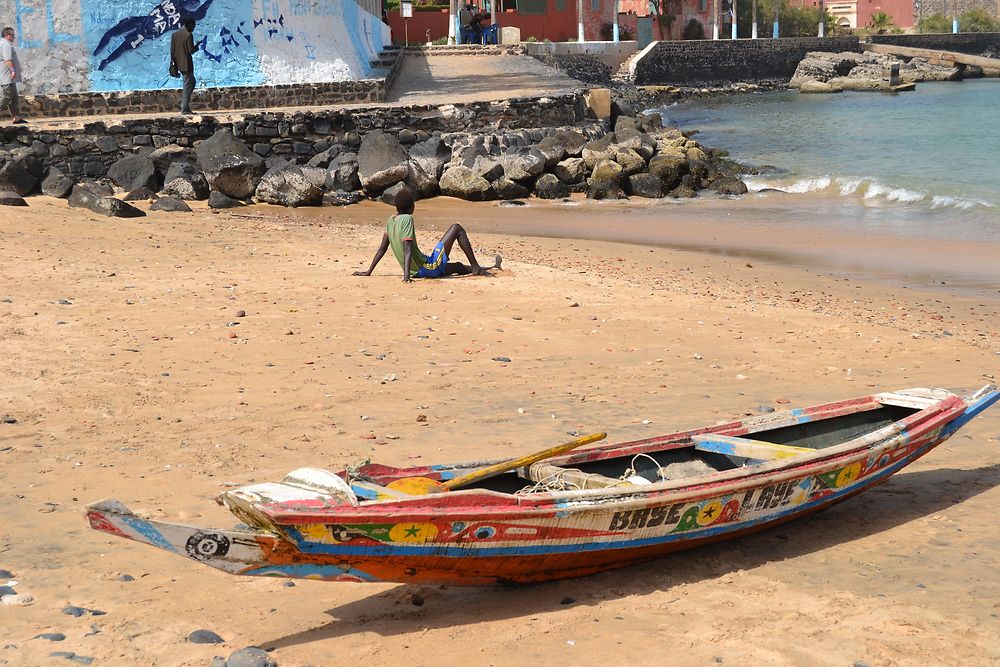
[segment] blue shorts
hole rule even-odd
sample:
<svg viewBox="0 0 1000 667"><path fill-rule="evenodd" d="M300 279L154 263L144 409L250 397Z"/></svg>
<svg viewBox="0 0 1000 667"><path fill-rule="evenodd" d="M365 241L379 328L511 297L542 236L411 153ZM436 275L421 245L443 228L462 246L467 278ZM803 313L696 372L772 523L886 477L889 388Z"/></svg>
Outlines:
<svg viewBox="0 0 1000 667"><path fill-rule="evenodd" d="M448 258L445 252L443 243L439 242L418 271L416 277L421 278L438 278L445 275L446 264L448 263Z"/></svg>

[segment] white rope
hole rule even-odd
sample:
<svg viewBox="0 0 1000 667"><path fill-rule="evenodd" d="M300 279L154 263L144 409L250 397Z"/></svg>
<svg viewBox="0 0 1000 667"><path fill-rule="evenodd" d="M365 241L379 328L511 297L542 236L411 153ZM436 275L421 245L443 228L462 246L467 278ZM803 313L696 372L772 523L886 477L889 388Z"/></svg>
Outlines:
<svg viewBox="0 0 1000 667"><path fill-rule="evenodd" d="M660 479L666 479L663 472L663 469L655 458L645 453L639 453L632 458L630 467L626 469L619 479L626 481L630 478L637 475L635 467L637 459L644 457L652 461L658 472Z"/></svg>

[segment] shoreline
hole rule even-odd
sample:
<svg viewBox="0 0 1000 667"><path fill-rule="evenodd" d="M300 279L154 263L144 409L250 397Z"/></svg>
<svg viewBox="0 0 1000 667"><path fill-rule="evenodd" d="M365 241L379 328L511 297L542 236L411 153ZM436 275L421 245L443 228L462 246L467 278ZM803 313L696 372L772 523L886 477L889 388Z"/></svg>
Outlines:
<svg viewBox="0 0 1000 667"><path fill-rule="evenodd" d="M592 201L575 194L569 204L533 199L525 206L501 206L494 203L472 204L444 196L417 202L417 227L442 230L452 222L461 222L472 233L476 232L586 241L597 241L659 247L747 260L829 275L972 298L1000 300L1000 241L906 237L871 229L849 228L814 218L802 223L771 222L774 211L801 211L801 201L784 201L750 195L739 199L706 198L688 201L662 200ZM364 202L342 210L352 223L379 225L394 209L375 202ZM289 219L326 220L335 215L324 209L299 209L294 211L272 210ZM742 214L751 220L738 220Z"/></svg>
<svg viewBox="0 0 1000 667"><path fill-rule="evenodd" d="M271 207L114 220L43 201L0 225L0 248L8 260L0 269L0 353L4 354L3 408L17 423L0 425L0 465L8 484L0 486L0 564L36 602L28 607L0 607L7 636L0 657L12 664L49 664L54 649L95 657L95 664L203 665L246 645L263 646L282 666L358 660L436 664L464 645L469 664L602 664L610 645L622 664L638 664L654 653L685 647L676 663L847 664L983 664L998 658L1000 628L993 621L1000 543L987 517L1000 498L1000 413L990 411L889 482L817 516L762 533L593 577L515 589L466 589L241 579L90 531L79 509L86 503L116 496L145 515L201 526L229 526L235 520L211 498L229 485L273 480L302 465L338 470L367 457L394 466L513 456L566 438L566 431L605 427L613 441L646 437L736 417L913 386L977 389L998 374L1000 309L993 302L824 275L791 266L620 243L471 232L475 248L503 253L505 270L492 276L403 282L389 256L369 279L349 275L370 262L387 206L373 203L307 215ZM456 203L439 211L417 204L419 240L456 219L518 216L521 224L548 222L552 212ZM187 634L202 627L222 635L224 645L192 645ZM59 612L66 604L107 612L77 618ZM65 634L60 643L32 638L45 631Z"/></svg>

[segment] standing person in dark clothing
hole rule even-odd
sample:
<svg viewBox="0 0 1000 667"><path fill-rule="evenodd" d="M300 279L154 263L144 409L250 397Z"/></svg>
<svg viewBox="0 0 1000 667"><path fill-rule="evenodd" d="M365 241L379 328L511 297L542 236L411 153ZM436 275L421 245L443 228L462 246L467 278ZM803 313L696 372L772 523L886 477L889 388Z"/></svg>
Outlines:
<svg viewBox="0 0 1000 667"><path fill-rule="evenodd" d="M193 115L190 106L190 99L196 84L196 80L194 75L193 54L196 50L192 34L196 24L193 18L187 17L182 22L182 27L171 36L171 64L183 78L183 85L180 110L183 115Z"/></svg>
<svg viewBox="0 0 1000 667"><path fill-rule="evenodd" d="M21 81L21 68L16 51L13 47L15 39L15 30L11 27L5 27L2 31L2 40L0 40L0 109L6 108L10 111L13 123L22 125L26 121L20 117L19 102L17 83Z"/></svg>

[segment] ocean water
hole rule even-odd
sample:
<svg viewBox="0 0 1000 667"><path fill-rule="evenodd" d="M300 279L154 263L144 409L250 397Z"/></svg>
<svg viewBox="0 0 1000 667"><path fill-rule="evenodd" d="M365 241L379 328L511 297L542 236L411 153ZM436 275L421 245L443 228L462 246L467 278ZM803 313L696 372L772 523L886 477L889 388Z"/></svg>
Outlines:
<svg viewBox="0 0 1000 667"><path fill-rule="evenodd" d="M802 95L795 91L776 91L680 103L658 109L667 125L701 132L696 137L703 145L727 149L735 160L758 166L771 165L775 170L745 178L752 194L775 205L773 215L794 217L797 224L835 226L848 233L853 229L904 236L1000 241L1000 123L996 112L1000 105L1000 79L983 79L960 82L919 83L915 91L897 94L849 92L832 95Z"/></svg>

